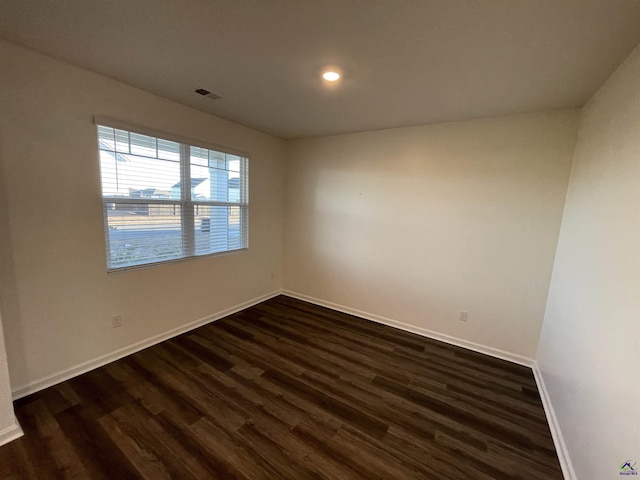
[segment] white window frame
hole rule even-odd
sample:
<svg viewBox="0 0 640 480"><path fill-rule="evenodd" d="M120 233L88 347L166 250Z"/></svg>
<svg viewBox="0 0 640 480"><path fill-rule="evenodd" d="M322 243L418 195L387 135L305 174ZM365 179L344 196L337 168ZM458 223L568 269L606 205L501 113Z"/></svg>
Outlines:
<svg viewBox="0 0 640 480"><path fill-rule="evenodd" d="M106 117L94 116L94 122L96 126L96 139L98 126L108 127L179 143L180 147L180 183L181 199L162 199L104 196L101 191L105 237L105 249L108 273L144 268L198 258L223 255L247 250L249 242L249 156L244 152L201 142L196 140L170 134L153 129L129 124ZM182 257L115 267L110 266L110 246L109 227L107 215L107 204L119 204L167 205L180 205L181 219ZM202 200L194 201L191 197L191 176L190 147L196 147L241 157L240 168L240 192L238 201L218 201ZM214 206L239 207L241 211L240 220L240 247L208 253L198 254L196 252L194 212L197 206ZM98 144L98 153L102 150Z"/></svg>

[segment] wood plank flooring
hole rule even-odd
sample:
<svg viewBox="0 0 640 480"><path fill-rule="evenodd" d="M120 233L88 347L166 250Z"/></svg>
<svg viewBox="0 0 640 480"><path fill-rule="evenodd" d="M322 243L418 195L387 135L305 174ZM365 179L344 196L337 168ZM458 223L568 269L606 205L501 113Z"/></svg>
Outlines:
<svg viewBox="0 0 640 480"><path fill-rule="evenodd" d="M15 402L16 412L26 436L0 448L0 479L6 479L296 479L562 479L562 475L534 379L530 369L286 297L281 296Z"/></svg>

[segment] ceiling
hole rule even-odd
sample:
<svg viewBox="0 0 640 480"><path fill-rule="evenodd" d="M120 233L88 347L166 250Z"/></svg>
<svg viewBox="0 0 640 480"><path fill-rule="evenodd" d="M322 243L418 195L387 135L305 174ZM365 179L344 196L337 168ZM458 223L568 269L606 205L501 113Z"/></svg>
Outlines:
<svg viewBox="0 0 640 480"><path fill-rule="evenodd" d="M283 138L297 138L582 106L640 41L640 0L19 0L0 0L0 36L15 42L176 101ZM326 65L338 65L345 74L337 88L327 88L319 74ZM193 92L202 87L223 97L214 101Z"/></svg>

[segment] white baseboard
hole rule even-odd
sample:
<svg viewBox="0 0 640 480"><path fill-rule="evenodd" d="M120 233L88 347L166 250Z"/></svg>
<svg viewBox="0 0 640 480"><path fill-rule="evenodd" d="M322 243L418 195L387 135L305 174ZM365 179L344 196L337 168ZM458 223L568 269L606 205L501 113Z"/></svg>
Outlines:
<svg viewBox="0 0 640 480"><path fill-rule="evenodd" d="M107 354L37 380L26 385L13 389L12 393L15 400L49 387L102 366L176 336L182 334L206 324L220 319L279 295L281 290L277 290L218 312L162 333Z"/></svg>
<svg viewBox="0 0 640 480"><path fill-rule="evenodd" d="M313 297L288 290L282 290L282 294L287 296L352 315L423 336L494 357L512 362L523 366L532 367L535 363L533 359L516 354L444 334L394 320L384 317Z"/></svg>
<svg viewBox="0 0 640 480"><path fill-rule="evenodd" d="M4 445L24 435L24 434L17 420L14 417L14 424L0 431L0 446Z"/></svg>
<svg viewBox="0 0 640 480"><path fill-rule="evenodd" d="M577 478L561 431L560 426L541 372L536 361L532 367L536 382L552 436L563 474L565 480L577 480Z"/></svg>

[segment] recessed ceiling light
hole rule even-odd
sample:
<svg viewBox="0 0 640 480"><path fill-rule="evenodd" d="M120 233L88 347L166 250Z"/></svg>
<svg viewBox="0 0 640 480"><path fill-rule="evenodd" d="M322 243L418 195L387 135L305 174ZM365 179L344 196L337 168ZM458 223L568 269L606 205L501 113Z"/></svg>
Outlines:
<svg viewBox="0 0 640 480"><path fill-rule="evenodd" d="M327 71L325 71L322 75L322 77L326 80L330 82L334 82L340 79L341 75L338 72L331 70Z"/></svg>

